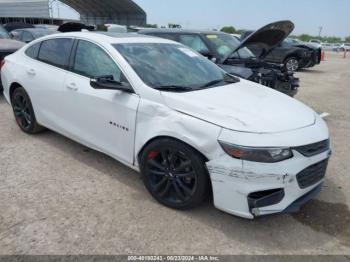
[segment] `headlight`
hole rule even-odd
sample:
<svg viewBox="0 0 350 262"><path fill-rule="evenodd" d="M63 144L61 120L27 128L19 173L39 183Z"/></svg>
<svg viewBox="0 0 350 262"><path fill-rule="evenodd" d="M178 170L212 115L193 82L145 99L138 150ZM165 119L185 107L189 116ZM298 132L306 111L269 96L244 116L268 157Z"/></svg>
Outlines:
<svg viewBox="0 0 350 262"><path fill-rule="evenodd" d="M248 161L268 163L273 163L285 160L291 158L293 154L290 148L261 148L247 147L234 145L219 141L221 146L226 153L235 158Z"/></svg>

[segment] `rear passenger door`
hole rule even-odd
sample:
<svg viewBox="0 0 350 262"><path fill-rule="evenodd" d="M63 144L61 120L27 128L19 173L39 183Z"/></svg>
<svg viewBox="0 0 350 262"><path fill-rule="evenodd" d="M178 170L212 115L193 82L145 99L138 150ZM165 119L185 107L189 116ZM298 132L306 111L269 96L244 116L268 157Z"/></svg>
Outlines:
<svg viewBox="0 0 350 262"><path fill-rule="evenodd" d="M67 38L58 38L54 39L46 40L32 46L26 50L27 62L25 65L25 76L24 87L29 94L32 101L37 119L39 123L56 130L61 130L61 126L65 123L64 119L65 117L62 111L62 97L63 85L68 71L67 71L72 47L75 39Z"/></svg>
<svg viewBox="0 0 350 262"><path fill-rule="evenodd" d="M109 75L113 76L114 80L121 82L128 82L122 71L104 48L92 42L84 40L79 40L76 46L75 57L71 62L71 71L66 78L64 88L64 98L61 107L65 115L69 132L81 142L93 148L113 156L118 159L127 163L132 164L134 159L134 139L136 119L136 114L139 102L139 96L133 93L128 93L116 90L98 90L91 87L90 82L91 78Z"/></svg>

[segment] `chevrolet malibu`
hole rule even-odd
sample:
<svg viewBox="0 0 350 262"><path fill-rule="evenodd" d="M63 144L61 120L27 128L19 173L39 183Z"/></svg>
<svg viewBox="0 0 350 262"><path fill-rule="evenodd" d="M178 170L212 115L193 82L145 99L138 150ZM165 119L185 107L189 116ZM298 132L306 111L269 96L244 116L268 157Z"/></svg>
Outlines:
<svg viewBox="0 0 350 262"><path fill-rule="evenodd" d="M127 34L116 37L87 32L79 32L48 36L34 41L8 57L0 65L5 98L12 107L16 121L20 129L29 134L34 134L49 128L82 144L110 156L141 173L146 188L157 201L171 208L185 209L197 206L209 195L213 195L214 205L219 209L235 215L251 219L258 216L282 212L295 212L304 203L315 196L321 189L330 155L329 133L325 123L314 111L296 100L266 87L229 75L213 63L187 47L172 41L151 37Z"/></svg>

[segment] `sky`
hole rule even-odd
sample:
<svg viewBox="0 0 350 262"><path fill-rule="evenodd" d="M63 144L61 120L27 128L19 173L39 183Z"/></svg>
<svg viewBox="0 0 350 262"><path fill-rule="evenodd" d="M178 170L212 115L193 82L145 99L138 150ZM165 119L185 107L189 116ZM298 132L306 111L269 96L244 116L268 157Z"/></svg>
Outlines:
<svg viewBox="0 0 350 262"><path fill-rule="evenodd" d="M288 19L294 22L296 27L293 34L298 35L304 33L318 35L321 26L323 27L321 36L339 36L341 37L350 36L350 0L133 0L138 4L147 12L147 22L151 24L166 25L169 23L181 24L184 28L199 29L219 29L225 26L233 26L237 29L245 29L254 30L271 22ZM60 11L60 16L66 18L76 18L77 14L61 6Z"/></svg>

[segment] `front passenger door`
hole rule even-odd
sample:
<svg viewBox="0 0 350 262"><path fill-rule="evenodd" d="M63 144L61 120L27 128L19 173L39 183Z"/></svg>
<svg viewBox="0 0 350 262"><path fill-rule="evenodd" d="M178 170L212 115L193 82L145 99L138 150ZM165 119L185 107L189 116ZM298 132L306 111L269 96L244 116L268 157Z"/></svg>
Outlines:
<svg viewBox="0 0 350 262"><path fill-rule="evenodd" d="M72 72L68 73L65 83L64 94L64 104L61 109L65 111L69 128L68 132L79 141L91 147L115 157L127 163L132 164L134 155L134 140L136 117L137 110L139 102L139 96L133 93L131 94L116 90L99 90L93 89L90 85L91 78L95 78L100 76L111 75L116 81L125 82L127 81L123 73L108 53L101 47L94 43L80 39L77 44L74 61L72 61Z"/></svg>

